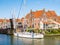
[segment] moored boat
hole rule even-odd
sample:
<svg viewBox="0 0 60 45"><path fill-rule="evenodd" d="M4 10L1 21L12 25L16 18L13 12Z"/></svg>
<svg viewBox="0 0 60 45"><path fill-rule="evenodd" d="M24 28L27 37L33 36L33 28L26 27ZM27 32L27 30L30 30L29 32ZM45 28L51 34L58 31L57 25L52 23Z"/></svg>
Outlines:
<svg viewBox="0 0 60 45"><path fill-rule="evenodd" d="M45 35L38 33L40 34L35 33L25 32L17 32L19 33L14 33L14 36L26 38L35 38L36 39L45 37L43 36Z"/></svg>
<svg viewBox="0 0 60 45"><path fill-rule="evenodd" d="M15 23L16 21L15 21L15 18L13 18L13 22L14 22L14 29L17 29L15 30L14 35L18 37L23 37L23 38L43 38L44 36L43 34L39 32L39 33L36 33L34 32L34 17L32 13L32 10L30 11L30 17L27 22L26 22L27 19L25 18L23 19L24 21L21 21L16 25L16 23ZM19 13L20 13L20 10L19 10ZM22 7L19 8L21 9ZM27 25L28 23L29 25ZM26 30L29 30L29 31ZM22 1L23 2L23 1ZM19 16L19 15L18 16ZM21 19L22 20L22 19ZM40 25L39 25L40 26ZM29 29L30 28L30 29ZM40 28L39 28L40 29ZM29 32L30 31L30 32Z"/></svg>

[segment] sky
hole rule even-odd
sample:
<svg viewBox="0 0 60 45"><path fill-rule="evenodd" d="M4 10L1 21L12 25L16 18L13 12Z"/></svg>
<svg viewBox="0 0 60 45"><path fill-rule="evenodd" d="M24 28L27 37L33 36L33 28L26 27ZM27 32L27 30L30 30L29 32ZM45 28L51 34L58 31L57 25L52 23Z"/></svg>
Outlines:
<svg viewBox="0 0 60 45"><path fill-rule="evenodd" d="M45 8L46 12L48 10L54 10L58 16L59 14L60 16L60 0L0 0L0 18L12 18L12 16L13 14L15 18L22 18L23 17L30 12L31 8L33 11L42 10ZM18 15L19 15L19 16L18 17Z"/></svg>

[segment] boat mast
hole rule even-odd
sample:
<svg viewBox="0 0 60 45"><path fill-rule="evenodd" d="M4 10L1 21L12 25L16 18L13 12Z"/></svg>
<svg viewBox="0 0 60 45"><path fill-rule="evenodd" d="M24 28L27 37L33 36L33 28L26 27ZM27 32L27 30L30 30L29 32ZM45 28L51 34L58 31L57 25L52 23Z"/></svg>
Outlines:
<svg viewBox="0 0 60 45"><path fill-rule="evenodd" d="M17 20L19 18L22 7L23 3L23 0L21 2L21 3L18 13L18 15Z"/></svg>
<svg viewBox="0 0 60 45"><path fill-rule="evenodd" d="M23 5L24 5L24 9L26 5L25 4L26 4L26 0L22 0L20 6L17 19L19 18L20 15L21 17L21 12ZM24 29L24 24L23 27Z"/></svg>

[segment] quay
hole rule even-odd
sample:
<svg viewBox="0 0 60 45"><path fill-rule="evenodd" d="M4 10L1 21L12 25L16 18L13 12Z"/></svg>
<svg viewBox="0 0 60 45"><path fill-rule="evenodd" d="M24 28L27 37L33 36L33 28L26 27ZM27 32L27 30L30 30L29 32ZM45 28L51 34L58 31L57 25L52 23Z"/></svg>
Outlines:
<svg viewBox="0 0 60 45"><path fill-rule="evenodd" d="M7 34L12 35L13 34L11 29L7 28L5 29L0 29L0 34Z"/></svg>
<svg viewBox="0 0 60 45"><path fill-rule="evenodd" d="M60 36L60 34L45 34L44 36L46 37L51 36Z"/></svg>
<svg viewBox="0 0 60 45"><path fill-rule="evenodd" d="M11 18L9 23L11 24L6 26L4 24L4 27L0 28L0 34L7 34L12 35L13 33L14 28L13 25L13 20ZM10 27L9 28L9 26L10 26Z"/></svg>

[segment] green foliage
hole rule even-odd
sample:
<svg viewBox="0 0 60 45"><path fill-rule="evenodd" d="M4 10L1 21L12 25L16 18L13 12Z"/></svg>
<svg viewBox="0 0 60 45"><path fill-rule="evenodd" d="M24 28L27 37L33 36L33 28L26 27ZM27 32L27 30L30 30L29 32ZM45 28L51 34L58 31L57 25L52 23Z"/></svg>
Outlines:
<svg viewBox="0 0 60 45"><path fill-rule="evenodd" d="M33 29L29 28L25 31L28 32L34 31L34 33L40 33L42 31L38 29Z"/></svg>
<svg viewBox="0 0 60 45"><path fill-rule="evenodd" d="M48 29L44 31L46 35L47 34L60 34L60 29ZM33 29L29 28L25 31L28 32L34 31L34 33L41 33L43 31L38 29Z"/></svg>
<svg viewBox="0 0 60 45"><path fill-rule="evenodd" d="M46 31L45 32L46 34L50 34L50 32Z"/></svg>
<svg viewBox="0 0 60 45"><path fill-rule="evenodd" d="M48 29L44 32L47 34L60 34L60 29Z"/></svg>
<svg viewBox="0 0 60 45"><path fill-rule="evenodd" d="M51 33L56 34L58 33L58 30L52 30Z"/></svg>

